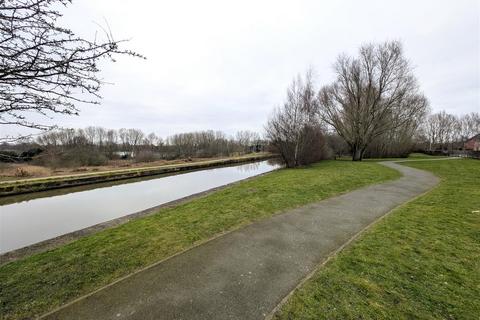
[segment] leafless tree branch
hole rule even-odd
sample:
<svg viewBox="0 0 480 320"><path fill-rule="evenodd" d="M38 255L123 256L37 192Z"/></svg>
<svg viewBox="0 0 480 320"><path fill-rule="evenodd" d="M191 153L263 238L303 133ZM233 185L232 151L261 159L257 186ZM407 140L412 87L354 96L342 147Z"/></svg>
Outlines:
<svg viewBox="0 0 480 320"><path fill-rule="evenodd" d="M99 71L98 62L102 59L114 60L115 55L127 55L144 58L139 54L119 47L124 41L114 41L111 32L105 32L105 40L89 40L76 36L72 31L56 24L62 13L52 8L71 4L71 0L1 0L0 5L0 125L12 125L43 130L49 130L52 126L29 120L32 113L37 113L49 117L54 114L77 115L79 111L74 103L81 102L98 104L100 98L99 91L103 82L98 76Z"/></svg>

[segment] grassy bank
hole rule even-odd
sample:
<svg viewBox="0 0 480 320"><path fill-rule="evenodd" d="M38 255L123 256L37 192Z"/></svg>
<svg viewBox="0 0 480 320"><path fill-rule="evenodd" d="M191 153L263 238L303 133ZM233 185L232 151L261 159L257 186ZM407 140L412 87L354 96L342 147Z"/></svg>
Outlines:
<svg viewBox="0 0 480 320"><path fill-rule="evenodd" d="M264 153L258 153L241 156L179 164L121 169L90 173L67 175L36 178L16 180L12 181L0 182L0 196L13 195L76 186L104 182L135 178L163 174L168 174L191 170L201 169L225 165L262 160L274 157L272 154Z"/></svg>
<svg viewBox="0 0 480 320"><path fill-rule="evenodd" d="M480 162L476 160L452 160L448 161L434 161L412 162L405 165L433 172L442 179L441 184L429 193L397 209L367 232L352 245L324 266L292 296L275 319L477 319L480 314L480 230Z"/></svg>
<svg viewBox="0 0 480 320"><path fill-rule="evenodd" d="M397 157L391 158L365 158L361 161L372 161L376 162L381 161L400 161L411 160L415 160L442 159L447 158L449 157L441 156L434 156L422 153L412 153L405 157L401 158ZM339 157L335 160L349 161L353 161L351 156L341 156L343 157Z"/></svg>
<svg viewBox="0 0 480 320"><path fill-rule="evenodd" d="M374 163L358 163L334 161L326 161L308 168L279 170L254 179L242 182L210 195L173 208L161 210L158 214L132 221L118 227L106 230L56 249L0 266L0 315L7 319L35 316L113 281L118 278L185 249L220 233L272 215L278 212L370 184L396 178L400 175L395 171Z"/></svg>

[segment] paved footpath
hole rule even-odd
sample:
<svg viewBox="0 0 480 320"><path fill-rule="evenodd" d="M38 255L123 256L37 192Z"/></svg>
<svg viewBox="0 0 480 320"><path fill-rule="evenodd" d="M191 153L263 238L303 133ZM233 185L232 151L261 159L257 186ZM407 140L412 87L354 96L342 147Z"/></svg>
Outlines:
<svg viewBox="0 0 480 320"><path fill-rule="evenodd" d="M229 233L133 275L46 315L46 319L241 319L262 319L310 273L333 252L374 221L401 204L429 190L438 183L439 179L427 172L389 162L383 164L403 172L403 177L397 180L367 187L280 214Z"/></svg>

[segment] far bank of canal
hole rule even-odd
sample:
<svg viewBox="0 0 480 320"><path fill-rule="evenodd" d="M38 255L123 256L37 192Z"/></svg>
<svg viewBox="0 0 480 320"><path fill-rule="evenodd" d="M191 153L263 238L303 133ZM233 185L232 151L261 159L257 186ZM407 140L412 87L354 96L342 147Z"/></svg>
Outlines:
<svg viewBox="0 0 480 320"><path fill-rule="evenodd" d="M189 162L181 164L175 164L150 167L143 167L124 169L120 169L91 173L77 174L62 176L55 176L39 178L23 179L0 182L0 197L64 188L106 182L114 181L158 175L171 174L188 171L222 166L256 161L265 160L277 157L276 155L268 153L254 153L241 156L194 162Z"/></svg>

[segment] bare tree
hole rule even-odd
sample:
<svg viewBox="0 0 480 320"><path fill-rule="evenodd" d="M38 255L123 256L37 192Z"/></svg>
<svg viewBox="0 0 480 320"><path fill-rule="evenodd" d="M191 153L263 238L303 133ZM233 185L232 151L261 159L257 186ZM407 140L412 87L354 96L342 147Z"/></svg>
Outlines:
<svg viewBox="0 0 480 320"><path fill-rule="evenodd" d="M308 71L304 80L299 76L293 81L287 92L287 99L283 106L276 109L265 127L266 132L271 144L275 147L282 157L288 168L307 164L321 159L325 140L322 139L323 131L320 124L318 116L318 103L313 85L311 71Z"/></svg>
<svg viewBox="0 0 480 320"><path fill-rule="evenodd" d="M138 147L142 142L144 138L144 134L141 130L137 129L128 129L127 132L127 143L130 148L130 152L133 154L136 152Z"/></svg>
<svg viewBox="0 0 480 320"><path fill-rule="evenodd" d="M120 128L118 132L118 138L120 141L122 147L122 151L126 151L129 149L128 130L125 128Z"/></svg>
<svg viewBox="0 0 480 320"><path fill-rule="evenodd" d="M147 147L152 151L156 148L155 147L161 144L161 138L156 135L156 134L152 132L153 133L148 134L144 139L143 144Z"/></svg>
<svg viewBox="0 0 480 320"><path fill-rule="evenodd" d="M111 130L106 130L106 135L105 142L106 152L110 158L112 157L115 151L117 151L118 138L118 134L116 130L109 129Z"/></svg>
<svg viewBox="0 0 480 320"><path fill-rule="evenodd" d="M439 139L440 132L439 134L440 129L439 124L440 126L440 122L438 121L438 117L437 117L433 115L429 115L424 123L422 127L423 129L424 134L428 142L428 149L429 151L433 151L435 149L438 142L440 138Z"/></svg>
<svg viewBox="0 0 480 320"><path fill-rule="evenodd" d="M257 132L253 132L248 130L241 130L243 131L238 131L235 136L236 141L243 150L244 152L249 151L249 148L258 144L260 140L260 136Z"/></svg>
<svg viewBox="0 0 480 320"><path fill-rule="evenodd" d="M339 56L334 67L338 78L330 85L324 86L319 93L320 113L323 120L334 128L351 148L353 160L362 160L365 150L374 139L385 133L409 122L420 114L425 113L428 103L426 98L421 94L416 80L412 72L410 64L404 57L401 42L394 41L376 45L372 44L365 45L360 48L358 57L354 58L346 55Z"/></svg>
<svg viewBox="0 0 480 320"><path fill-rule="evenodd" d="M105 130L105 128L96 126L96 142L101 149L106 141L107 135L107 130Z"/></svg>
<svg viewBox="0 0 480 320"><path fill-rule="evenodd" d="M480 114L477 112L472 112L470 113L465 115L460 118L460 122L459 127L462 143L466 141L468 139L479 133L480 133Z"/></svg>
<svg viewBox="0 0 480 320"><path fill-rule="evenodd" d="M456 120L455 116L448 114L444 111L438 113L432 114L426 119L425 124L425 130L428 140L429 148L429 152L437 149L445 149L446 144L451 141L452 133L455 128L455 124Z"/></svg>
<svg viewBox="0 0 480 320"><path fill-rule="evenodd" d="M459 140L458 133L458 118L454 115L445 113L445 110L438 114L440 115L440 136L439 136L441 144L441 149L446 150L453 149L453 143Z"/></svg>
<svg viewBox="0 0 480 320"><path fill-rule="evenodd" d="M33 112L48 117L55 114L77 115L79 111L74 103L81 102L99 104L99 92L102 82L98 75L99 70L98 61L104 58L114 61L113 56L120 54L142 57L133 51L121 49L119 45L123 41L115 41L110 32L104 32L105 40L98 40L97 35L93 41L76 36L70 29L58 25L57 20L63 15L54 8L66 7L72 0L2 0L0 4L0 125L13 125L44 130L51 128L51 126L34 121L27 116Z"/></svg>
<svg viewBox="0 0 480 320"><path fill-rule="evenodd" d="M96 127L92 126L89 126L84 129L84 133L87 140L90 145L94 145L96 144L97 132Z"/></svg>

